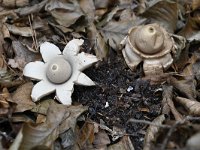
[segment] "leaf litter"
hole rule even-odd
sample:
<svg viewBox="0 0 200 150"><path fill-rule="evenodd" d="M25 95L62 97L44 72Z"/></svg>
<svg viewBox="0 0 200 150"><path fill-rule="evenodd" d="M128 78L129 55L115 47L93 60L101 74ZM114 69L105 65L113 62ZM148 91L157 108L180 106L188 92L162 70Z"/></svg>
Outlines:
<svg viewBox="0 0 200 150"><path fill-rule="evenodd" d="M16 149L105 149L113 150L117 149L121 150L160 149L185 149L195 147L195 141L191 141L199 131L200 116L199 91L199 15L200 2L194 0L190 1L138 0L107 0L103 1L97 0L49 0L36 0L30 1L24 0L0 1L0 25L1 29L0 40L0 148L15 150ZM31 89L35 83L23 77L22 72L24 67L28 62L40 60L39 48L40 44L46 41L54 43L61 49L73 38L82 38L86 41L80 50L97 55L101 61L84 72L96 83L96 87L89 87L75 86L72 98L74 103L70 106L59 105L52 95L43 98L41 102L33 103L30 97ZM163 74L152 77L150 81L144 77L141 63L133 73L126 65L121 53L121 42L127 34L129 29L134 26L149 24L150 23L158 23L171 33L177 44L176 47L177 53L173 53L175 60L173 66ZM185 46L185 38L187 41Z"/></svg>

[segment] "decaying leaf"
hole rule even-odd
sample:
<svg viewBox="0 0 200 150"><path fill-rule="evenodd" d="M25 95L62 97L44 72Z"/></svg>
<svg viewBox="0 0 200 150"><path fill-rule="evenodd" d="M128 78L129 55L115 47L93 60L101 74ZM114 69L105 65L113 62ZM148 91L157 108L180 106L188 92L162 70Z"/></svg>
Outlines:
<svg viewBox="0 0 200 150"><path fill-rule="evenodd" d="M18 1L14 0L3 0L0 2L2 5L3 6L11 8L18 7L23 7L28 5L29 3L29 1L27 0L16 0Z"/></svg>
<svg viewBox="0 0 200 150"><path fill-rule="evenodd" d="M177 102L181 103L188 111L191 115L195 115L199 116L200 114L200 102L196 101L181 97L177 97L175 98Z"/></svg>
<svg viewBox="0 0 200 150"><path fill-rule="evenodd" d="M170 114L170 110L174 116L175 120L180 121L184 118L183 117L177 110L174 105L174 104L172 100L173 94L172 90L173 92L173 87L171 86L163 86L163 94L162 107L163 105L162 110L162 112L163 114L167 114L169 116Z"/></svg>
<svg viewBox="0 0 200 150"><path fill-rule="evenodd" d="M145 140L143 150L151 150L152 145L152 141L153 143L156 139L158 131L159 133L160 127L152 125L150 125L147 130L147 132L145 136ZM152 122L153 123L158 125L162 125L162 124L165 120L166 119L164 114L161 115L155 118Z"/></svg>
<svg viewBox="0 0 200 150"><path fill-rule="evenodd" d="M82 105L76 106L71 106L67 107L63 105L54 103L49 106L47 113L47 118L45 122L43 123L38 124L34 123L25 123L20 134L22 134L22 136L21 140L17 139L20 141L19 149L24 150L30 149L40 145L40 146L44 146L49 148L51 149L54 147L52 147L54 142L58 137L60 133L64 133L66 131L70 128L74 129L75 127L77 118L79 117L82 112L86 110L86 107L80 106Z"/></svg>
<svg viewBox="0 0 200 150"><path fill-rule="evenodd" d="M26 83L19 87L14 93L12 97L12 101L17 104L15 111L16 112L21 112L32 109L35 105L36 104L32 101L31 97L30 97L33 86L33 83L31 82L27 82L29 83Z"/></svg>
<svg viewBox="0 0 200 150"><path fill-rule="evenodd" d="M193 77L194 76L188 76L184 78L185 77L180 77L183 78L179 80L174 77L170 76L172 77L168 78L168 83L170 84L181 93L187 97L187 98L191 99L195 99L196 97L196 82Z"/></svg>
<svg viewBox="0 0 200 150"><path fill-rule="evenodd" d="M126 9L124 9L117 7L114 9L109 13L107 15L102 21L97 24L97 27L100 32L103 36L105 40L114 50L118 50L120 48L120 44L121 42L127 34L129 29L134 26L144 23L145 19L137 18L136 18L134 13L127 13L126 12L126 17L124 17L123 13L120 17L118 21L115 20L115 15L118 11L122 11ZM132 12L128 7L126 10L128 9Z"/></svg>
<svg viewBox="0 0 200 150"><path fill-rule="evenodd" d="M47 115L48 107L49 109L50 105L57 105L58 103L52 99L46 99L48 100L44 100L39 103L35 104L37 105L31 109L31 111L39 114Z"/></svg>
<svg viewBox="0 0 200 150"><path fill-rule="evenodd" d="M178 15L177 3L175 2L171 2L163 0L156 3L152 6L147 9L141 16L147 18L148 20L149 18L151 23L157 23L164 27L168 32L173 33L175 33L174 32L176 28L177 23Z"/></svg>
<svg viewBox="0 0 200 150"><path fill-rule="evenodd" d="M78 135L77 142L81 150L82 149L87 149L88 147L92 148L93 147L92 143L93 143L95 137L94 136L95 132L94 134L94 125L92 123L88 123L86 122L83 126L82 128L77 131Z"/></svg>
<svg viewBox="0 0 200 150"><path fill-rule="evenodd" d="M92 44L95 51L96 55L100 60L101 58L101 60L106 58L108 53L108 48L106 43L102 36L96 28L94 24L91 24L88 29L89 32L88 35L90 39L91 43Z"/></svg>
<svg viewBox="0 0 200 150"><path fill-rule="evenodd" d="M15 57L14 59L10 59L8 63L10 65L12 65L10 66L14 68L18 68L22 70L23 70L24 66L29 62L34 61L37 59L40 59L41 58L40 54L34 53L30 51L25 47L18 41L13 41L12 44L13 49L15 53Z"/></svg>
<svg viewBox="0 0 200 150"><path fill-rule="evenodd" d="M77 1L75 0L66 1L62 0L58 1L52 0L46 4L45 9L47 11L52 15L59 24L63 26L68 27L76 22L83 14Z"/></svg>
<svg viewBox="0 0 200 150"><path fill-rule="evenodd" d="M189 18L188 16L187 21L185 27L177 34L184 36L187 40L191 41L196 40L200 40L200 34L199 30L200 18L199 12L200 11L196 10L195 11L190 13Z"/></svg>
<svg viewBox="0 0 200 150"><path fill-rule="evenodd" d="M9 103L10 98L10 94L8 90L9 89L4 88L2 91L2 93L0 95L0 116L3 116L8 115L9 111L10 104Z"/></svg>
<svg viewBox="0 0 200 150"><path fill-rule="evenodd" d="M123 136L123 138L117 143L109 146L108 149L109 150L135 150L131 141L129 137L130 136Z"/></svg>
<svg viewBox="0 0 200 150"><path fill-rule="evenodd" d="M18 27L14 25L6 24L6 26L11 33L16 35L20 35L26 37L31 37L32 35L32 31L30 27Z"/></svg>
<svg viewBox="0 0 200 150"><path fill-rule="evenodd" d="M60 133L62 133L69 129L70 128L74 131L75 131L75 127L77 120L78 117L89 108L86 106L79 105L77 106L70 106L66 108L70 113L70 116L64 120L63 121L59 128Z"/></svg>
<svg viewBox="0 0 200 150"><path fill-rule="evenodd" d="M43 0L39 3L37 3L32 6L22 7L24 8L19 8L13 11L16 13L20 16L25 16L31 14L40 12L40 11L45 5L48 1L49 0Z"/></svg>
<svg viewBox="0 0 200 150"><path fill-rule="evenodd" d="M107 148L107 147L111 142L109 138L107 133L103 130L99 130L95 135L94 141L93 142L94 148L99 149Z"/></svg>

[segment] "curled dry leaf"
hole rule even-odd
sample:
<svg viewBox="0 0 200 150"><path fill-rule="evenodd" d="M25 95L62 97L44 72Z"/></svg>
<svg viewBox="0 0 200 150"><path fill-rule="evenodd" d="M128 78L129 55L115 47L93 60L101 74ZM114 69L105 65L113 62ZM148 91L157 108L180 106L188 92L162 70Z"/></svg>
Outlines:
<svg viewBox="0 0 200 150"><path fill-rule="evenodd" d="M174 117L176 121L180 121L184 118L183 117L177 110L174 105L174 103L172 100L173 93L172 90L173 92L173 87L171 86L163 86L163 94L162 107L163 105L162 109L162 113L165 114L167 114L169 117L170 113L170 110L174 116Z"/></svg>
<svg viewBox="0 0 200 150"><path fill-rule="evenodd" d="M20 16L25 16L31 14L40 12L40 11L45 5L48 1L49 0L42 0L41 2L32 6L22 7L24 8L19 8L14 11L16 13Z"/></svg>
<svg viewBox="0 0 200 150"><path fill-rule="evenodd" d="M1 117L8 114L9 113L9 109L10 105L9 102L10 98L10 94L8 90L9 89L4 88L0 94L0 115Z"/></svg>
<svg viewBox="0 0 200 150"><path fill-rule="evenodd" d="M199 132L193 135L187 140L186 145L186 149L189 150L199 150L200 144L199 140L200 142L200 132Z"/></svg>
<svg viewBox="0 0 200 150"><path fill-rule="evenodd" d="M35 105L34 101L33 103L31 98L32 97L30 97L33 86L33 83L31 82L27 82L29 83L26 83L17 88L17 89L14 93L12 97L12 102L16 103L17 105L15 111L16 112L24 112L24 111L32 109Z"/></svg>
<svg viewBox="0 0 200 150"><path fill-rule="evenodd" d="M195 11L190 13L189 18L188 16L186 24L185 26L178 34L185 37L187 40L191 41L196 40L200 40L200 33L199 29L200 19L199 11L197 10Z"/></svg>
<svg viewBox="0 0 200 150"><path fill-rule="evenodd" d="M18 69L23 70L24 66L29 62L34 61L37 59L40 59L41 58L40 54L34 53L30 51L18 41L12 41L12 46L15 53L15 57L14 59L10 59L8 63L10 65L12 66L10 67L16 68L20 68Z"/></svg>
<svg viewBox="0 0 200 150"><path fill-rule="evenodd" d="M15 25L5 24L8 29L12 34L19 35L26 37L31 37L32 35L32 31L30 27L19 27Z"/></svg>
<svg viewBox="0 0 200 150"><path fill-rule="evenodd" d="M121 42L127 34L129 29L134 26L139 25L143 23L145 19L137 18L136 19L135 15L130 8L126 8L132 13L127 13L125 18L123 14L122 15L124 9L116 7L114 10L107 14L107 15L102 21L97 24L98 29L101 33L103 36L105 40L113 49L117 50L120 48L120 44ZM120 11L122 11L121 15L118 21L115 20L115 14ZM128 11L127 9L126 11Z"/></svg>
<svg viewBox="0 0 200 150"><path fill-rule="evenodd" d="M156 3L152 6L147 9L141 16L147 18L149 20L150 18L151 23L157 23L163 26L168 32L173 33L176 29L177 21L178 17L178 13L177 4L176 2L171 2L163 0Z"/></svg>
<svg viewBox="0 0 200 150"><path fill-rule="evenodd" d="M108 148L108 150L135 150L133 145L131 141L129 136L123 136L122 138L118 143L110 145Z"/></svg>
<svg viewBox="0 0 200 150"><path fill-rule="evenodd" d="M46 4L45 9L47 11L54 17L57 22L58 23L63 26L68 27L76 22L83 14L77 1L76 0L70 1L65 1L63 0L59 1L51 0Z"/></svg>
<svg viewBox="0 0 200 150"><path fill-rule="evenodd" d="M2 0L0 3L1 4L3 4L1 5L9 8L22 7L29 5L27 4L29 4L29 0Z"/></svg>
<svg viewBox="0 0 200 150"><path fill-rule="evenodd" d="M95 137L93 143L94 147L98 149L108 148L107 147L107 145L111 143L111 142L107 133L103 130L99 130L95 135Z"/></svg>
<svg viewBox="0 0 200 150"><path fill-rule="evenodd" d="M82 149L87 149L87 147L88 147L92 148L93 146L92 144L94 140L95 136L94 133L95 135L94 130L94 124L90 123L88 123L86 122L81 129L78 129L77 134L78 132L77 136L78 134L77 142L81 150Z"/></svg>
<svg viewBox="0 0 200 150"><path fill-rule="evenodd" d="M156 140L157 135L160 129L160 127L156 126L150 125L147 130L147 133L145 134L145 138L143 150L151 150L152 144L152 142ZM164 114L162 115L161 115L155 118L152 122L153 123L158 125L162 125L162 124L165 120L166 119Z"/></svg>
<svg viewBox="0 0 200 150"><path fill-rule="evenodd" d="M184 106L188 111L191 115L195 115L200 116L200 102L196 101L181 97L176 97L175 100Z"/></svg>
<svg viewBox="0 0 200 150"><path fill-rule="evenodd" d="M90 39L92 45L95 51L97 58L99 58L101 60L106 58L108 54L108 47L104 39L98 30L97 30L95 25L93 24L91 24L88 28L88 35Z"/></svg>
<svg viewBox="0 0 200 150"><path fill-rule="evenodd" d="M195 81L193 76L183 77L181 77L183 78L179 80L174 77L172 77L172 76L168 78L167 82L170 84L182 94L186 96L187 98L192 99L194 100L196 97L196 81Z"/></svg>
<svg viewBox="0 0 200 150"><path fill-rule="evenodd" d="M66 131L71 128L73 130L75 127L77 118L79 117L81 113L87 109L87 108L80 105L78 106L73 106L67 107L63 105L59 104L51 104L49 108L48 109L46 122L38 124L32 123L33 124L28 123L24 124L22 131L22 140L21 138L19 149L24 150L30 149L35 147L36 146L41 145L46 146L52 149L53 144L58 137L60 133L64 133Z"/></svg>

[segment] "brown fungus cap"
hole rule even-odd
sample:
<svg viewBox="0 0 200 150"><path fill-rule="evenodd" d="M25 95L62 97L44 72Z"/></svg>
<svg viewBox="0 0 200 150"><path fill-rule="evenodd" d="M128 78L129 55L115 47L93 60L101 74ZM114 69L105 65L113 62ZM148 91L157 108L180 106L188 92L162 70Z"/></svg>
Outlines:
<svg viewBox="0 0 200 150"><path fill-rule="evenodd" d="M134 27L129 30L128 41L132 50L143 58L153 58L160 57L170 52L172 48L173 43L172 40L166 30L157 24L148 24L150 25L138 26Z"/></svg>

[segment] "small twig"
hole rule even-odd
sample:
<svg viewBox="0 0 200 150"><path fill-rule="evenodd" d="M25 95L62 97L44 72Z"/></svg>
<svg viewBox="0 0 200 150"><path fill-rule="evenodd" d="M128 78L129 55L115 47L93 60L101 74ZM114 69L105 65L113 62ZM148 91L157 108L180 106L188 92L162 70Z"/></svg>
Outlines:
<svg viewBox="0 0 200 150"><path fill-rule="evenodd" d="M37 51L38 47L37 42L36 33L34 29L33 30L32 21L33 20L32 17L34 16L30 15L28 16L30 27L32 32L32 36L33 42L35 46L35 50Z"/></svg>
<svg viewBox="0 0 200 150"><path fill-rule="evenodd" d="M179 113L175 107L173 102L172 99L173 92L171 91L173 91L173 87L171 86L163 86L163 91L164 89L163 94L163 98L162 103L163 107L162 112L165 114L169 115L171 109L172 114L173 114L176 121L180 121L183 120L183 116Z"/></svg>
<svg viewBox="0 0 200 150"><path fill-rule="evenodd" d="M166 147L169 141L172 134L177 127L178 126L183 124L188 121L200 121L200 117L198 117L186 116L183 120L179 121L176 121L174 125L171 127L166 136L162 144L161 150L165 150Z"/></svg>
<svg viewBox="0 0 200 150"><path fill-rule="evenodd" d="M171 126L167 125L162 125L150 122L151 121L142 120L132 119L132 118L128 120L128 122L139 123L147 124L150 125L159 127L164 128L171 128Z"/></svg>

